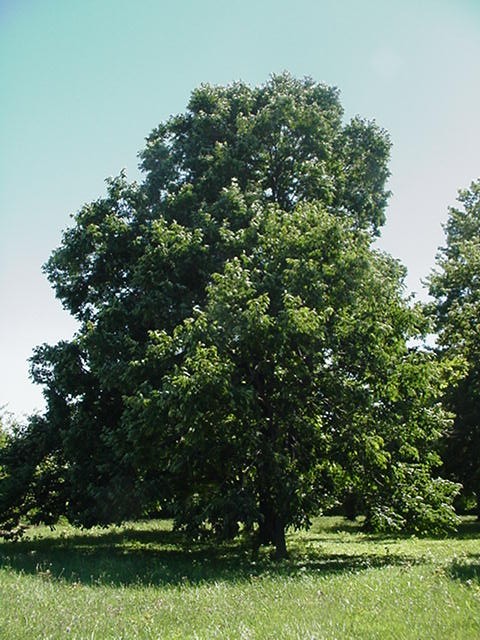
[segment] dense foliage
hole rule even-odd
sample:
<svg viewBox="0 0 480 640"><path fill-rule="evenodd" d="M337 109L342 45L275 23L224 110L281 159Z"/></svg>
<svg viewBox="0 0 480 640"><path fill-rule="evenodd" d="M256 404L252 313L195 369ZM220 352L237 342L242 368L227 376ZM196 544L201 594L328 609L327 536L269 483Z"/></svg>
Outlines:
<svg viewBox="0 0 480 640"><path fill-rule="evenodd" d="M282 74L255 90L239 83L225 88L205 85L193 92L186 114L175 116L152 132L141 157L146 180L140 185L128 183L123 175L109 182L107 196L82 208L44 268L60 299L81 324L74 340L38 347L32 359L32 378L45 387L46 415L35 418L5 451L6 477L0 485L0 511L11 521L26 513L52 522L61 512L80 525L118 521L169 508L178 526L193 535L208 531L227 538L237 534L239 524L256 533L257 544L274 542L279 555L285 554L285 527L308 525L310 516L338 502L353 498L373 528L422 530L449 527L454 523L451 501L456 485L432 477L432 469L440 463L434 447L449 420L437 401L444 374L432 356L407 345L425 331L423 315L403 297L403 267L371 247L384 218L389 140L381 128L357 118L344 126L337 90Z"/></svg>
<svg viewBox="0 0 480 640"><path fill-rule="evenodd" d="M435 312L438 334L438 349L444 358L454 358L461 362L463 376L448 388L445 399L446 405L455 413L455 421L446 443L445 462L446 468L452 476L463 484L465 495L476 497L480 517L480 180L476 180L469 188L460 192L458 200L461 206L457 208L450 208L448 220L445 227L446 245L440 250L437 260L437 268L430 278L430 293L435 299Z"/></svg>

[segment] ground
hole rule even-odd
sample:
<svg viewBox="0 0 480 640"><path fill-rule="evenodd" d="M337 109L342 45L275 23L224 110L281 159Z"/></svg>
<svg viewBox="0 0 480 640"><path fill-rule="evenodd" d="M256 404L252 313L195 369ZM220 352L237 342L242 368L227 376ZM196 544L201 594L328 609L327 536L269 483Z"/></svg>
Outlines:
<svg viewBox="0 0 480 640"><path fill-rule="evenodd" d="M348 523L339 518L317 518L309 532L289 532L290 559L279 562L272 561L268 548L253 561L250 549L243 541L217 546L195 544L183 547L168 521L144 522L106 529L78 530L64 524L51 531L46 528L32 528L23 541L0 543L0 638L19 639L95 638L109 640L213 638L230 639L396 639L480 639L480 525L471 518L464 518L458 533L450 538L389 537L364 534L357 523Z"/></svg>

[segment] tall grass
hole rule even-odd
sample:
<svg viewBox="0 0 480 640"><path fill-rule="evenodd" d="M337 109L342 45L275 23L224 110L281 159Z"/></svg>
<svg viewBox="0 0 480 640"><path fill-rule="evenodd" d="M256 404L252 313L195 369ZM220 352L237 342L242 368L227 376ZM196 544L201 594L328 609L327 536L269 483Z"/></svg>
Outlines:
<svg viewBox="0 0 480 640"><path fill-rule="evenodd" d="M271 560L267 549L254 560L248 546L240 542L214 546L197 545L183 546L168 522L146 522L84 532L63 524L53 531L43 528L31 529L26 540L0 543L0 636L1 640L76 638L115 639L160 638L345 639L480 639L480 526L471 519L465 519L457 536L446 539L403 537L392 538L363 534L358 526L335 518L320 518L309 531L289 534L290 559L278 563Z"/></svg>

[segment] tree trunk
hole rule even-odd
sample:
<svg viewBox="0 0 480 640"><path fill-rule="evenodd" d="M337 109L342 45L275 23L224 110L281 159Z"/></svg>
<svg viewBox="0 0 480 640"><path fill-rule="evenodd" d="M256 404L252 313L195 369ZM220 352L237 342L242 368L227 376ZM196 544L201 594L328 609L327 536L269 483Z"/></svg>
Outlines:
<svg viewBox="0 0 480 640"><path fill-rule="evenodd" d="M345 516L348 520L355 521L358 514L358 510L357 499L353 492L346 495L344 502L344 510Z"/></svg>
<svg viewBox="0 0 480 640"><path fill-rule="evenodd" d="M285 526L283 520L269 501L262 501L261 506L262 517L259 526L257 545L257 550L260 546L272 544L275 546L275 553L274 557L277 559L287 558L287 553L285 535Z"/></svg>
<svg viewBox="0 0 480 640"><path fill-rule="evenodd" d="M275 546L275 559L285 559L288 555L286 547L285 532L285 527L282 520L277 517L274 528L274 538L273 542Z"/></svg>
<svg viewBox="0 0 480 640"><path fill-rule="evenodd" d="M268 545L274 541L274 529L273 525L274 521L274 513L270 503L266 500L260 500L260 506L261 518L260 520L258 534L258 546L264 546Z"/></svg>

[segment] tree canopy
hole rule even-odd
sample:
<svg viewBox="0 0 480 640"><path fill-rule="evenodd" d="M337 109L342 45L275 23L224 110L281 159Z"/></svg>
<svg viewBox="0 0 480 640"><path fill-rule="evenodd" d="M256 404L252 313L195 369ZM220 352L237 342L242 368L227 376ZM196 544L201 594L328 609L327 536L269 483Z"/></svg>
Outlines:
<svg viewBox="0 0 480 640"><path fill-rule="evenodd" d="M240 83L225 87L202 86L193 92L187 110L153 130L140 157L145 175L143 184L128 183L123 174L109 181L107 196L82 207L44 268L63 306L79 320L80 327L73 340L37 347L31 362L33 379L43 385L47 406L5 450L6 479L0 483L0 512L12 520L26 513L53 521L60 514L81 525L118 521L168 509L178 526L193 536L208 532L230 538L241 526L255 533L258 544L273 543L279 556L285 553L285 527L307 526L311 516L353 495L373 528L425 530L452 526L451 500L457 487L432 475L440 460L434 449L449 420L438 401L444 375L430 354L409 345L427 329L421 311L404 297L404 270L395 260L371 247L384 220L390 143L387 134L375 124L357 118L344 125L337 90L284 74L255 89Z"/></svg>

